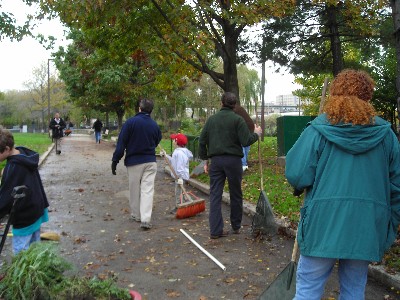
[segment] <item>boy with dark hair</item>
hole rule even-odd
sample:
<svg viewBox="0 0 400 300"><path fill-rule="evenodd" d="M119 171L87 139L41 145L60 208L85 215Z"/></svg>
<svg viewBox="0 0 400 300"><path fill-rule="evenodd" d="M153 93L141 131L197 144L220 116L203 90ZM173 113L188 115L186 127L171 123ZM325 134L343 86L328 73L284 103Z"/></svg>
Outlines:
<svg viewBox="0 0 400 300"><path fill-rule="evenodd" d="M40 232L41 224L48 221L48 207L49 205L38 170L39 154L25 147L14 147L14 136L7 130L0 128L0 162L7 160L3 173L0 188L0 218L8 214L11 208L13 201L11 194L14 187L23 185L27 186L28 190L25 198L19 199L16 203L15 211L12 222L13 228L13 250L14 254L18 254L21 250L27 250L32 243L40 240Z"/></svg>

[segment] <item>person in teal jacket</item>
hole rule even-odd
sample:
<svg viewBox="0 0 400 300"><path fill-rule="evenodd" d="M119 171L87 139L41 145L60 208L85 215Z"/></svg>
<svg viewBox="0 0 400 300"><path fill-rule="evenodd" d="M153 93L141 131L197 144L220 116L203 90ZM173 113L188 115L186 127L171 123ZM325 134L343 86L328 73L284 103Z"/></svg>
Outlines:
<svg viewBox="0 0 400 300"><path fill-rule="evenodd" d="M299 260L296 278L296 300L305 299L321 299L325 284L336 262L339 261L340 299L364 299L369 262L380 262L384 253L394 242L400 220L400 167L399 142L389 123L377 116L375 110L369 102L372 97L375 83L366 72L347 69L338 74L330 86L330 94L324 108L325 113L310 122L286 156L286 177L297 193L306 191L297 237L301 255Z"/></svg>

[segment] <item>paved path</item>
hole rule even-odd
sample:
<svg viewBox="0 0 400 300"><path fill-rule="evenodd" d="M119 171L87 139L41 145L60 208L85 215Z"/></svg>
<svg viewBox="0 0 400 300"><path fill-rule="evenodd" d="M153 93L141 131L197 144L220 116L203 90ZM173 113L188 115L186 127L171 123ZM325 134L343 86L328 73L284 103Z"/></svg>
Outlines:
<svg viewBox="0 0 400 300"><path fill-rule="evenodd" d="M50 152L40 170L44 184L50 203L50 222L43 227L44 231L56 231L61 235L60 248L61 254L75 264L77 273L84 275L104 277L117 276L119 285L140 292L144 299L257 299L266 286L270 284L289 262L293 245L293 238L277 235L258 240L253 239L250 232L252 218L244 216L242 233L217 240L209 240L208 215L208 202L206 211L192 218L179 220L169 213L174 204L174 184L169 175L164 172L164 163L161 158L158 162L158 171L156 179L153 218L153 228L148 231L141 230L138 223L130 221L127 194L127 174L126 169L121 162L117 168L117 177L111 174L111 159L114 148L113 143L96 144L93 137L71 135L63 139L61 155L56 155L54 150ZM367 288L366 300L387 299L396 299L396 293L370 278ZM180 228L184 230L226 267L226 272L199 250L181 233ZM338 290L335 273L328 283L324 299L338 299ZM229 222L229 207L224 205L223 209L224 221ZM197 195L208 200L208 196L198 191L192 191ZM226 229L230 229L226 222Z"/></svg>

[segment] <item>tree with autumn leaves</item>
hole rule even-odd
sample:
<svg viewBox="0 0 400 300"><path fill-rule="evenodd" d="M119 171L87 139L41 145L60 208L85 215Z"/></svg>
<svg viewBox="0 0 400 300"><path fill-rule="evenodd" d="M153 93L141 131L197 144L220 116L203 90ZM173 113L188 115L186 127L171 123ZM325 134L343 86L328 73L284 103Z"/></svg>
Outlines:
<svg viewBox="0 0 400 300"><path fill-rule="evenodd" d="M296 10L292 14L282 18L273 18L263 24L262 45L261 59L273 61L280 66L288 67L291 73L295 75L297 80L304 88L296 93L303 99L313 100L308 104L308 111L314 114L318 112L318 108L321 96L321 92L325 77L332 78L345 68L361 68L371 72L375 69L375 61L370 58L378 51L384 51L387 46L387 33L384 29L384 24L391 17L387 1L366 1L362 0L344 1L310 1L302 0L297 2Z"/></svg>
<svg viewBox="0 0 400 300"><path fill-rule="evenodd" d="M200 73L205 73L225 91L232 91L240 96L237 71L237 66L248 60L249 39L244 33L253 25L263 23L270 24L272 20L277 20L283 24L293 22L291 29L297 24L309 25L312 21L311 14L315 15L314 20L322 21L321 26L303 31L303 45L292 41L296 34L291 30L276 31L274 27L271 34L267 34L263 47L253 49L253 53L268 51L261 54L261 59L273 59L273 55L281 53L277 60L290 66L292 71L296 71L302 75L329 73L335 74L345 67L360 66L346 63L346 57L351 57L352 49L363 50L363 42L372 40L373 33L378 27L381 12L389 9L389 1L370 0L366 1L342 1L324 0L302 1L246 1L164 0L136 1L120 0L114 1L112 6L105 0L70 1L59 1L47 0L42 2L43 13L57 13L67 26L83 32L89 45L98 51L109 52L108 61L113 63L115 59L126 59L133 53L143 52L153 66L160 67L148 86L159 88L165 92L181 90L183 82L193 78L198 79ZM293 47L291 49L268 38L283 35ZM215 67L215 58L219 58L223 64L222 71L218 72ZM315 42L318 35L326 40L323 42ZM128 86L128 90L137 90L137 86ZM351 41L356 35L361 42ZM142 89L136 95L144 96ZM130 106L124 100L124 107ZM339 28L346 28L347 32ZM322 60L316 61L319 56ZM138 73L139 79L142 74Z"/></svg>
<svg viewBox="0 0 400 300"><path fill-rule="evenodd" d="M120 58L140 50L157 66L170 66L169 68L157 71L158 83L163 89L179 84L179 80L170 81L172 75L197 79L200 73L206 73L225 91L231 91L239 96L239 88L237 70L237 65L246 61L247 57L239 55L248 43L242 38L246 27L256 25L261 21L274 16L282 16L290 12L290 8L296 4L294 0L275 1L208 1L201 0L193 1L169 0L134 1L122 0L114 1L112 6L108 5L106 1L52 1L48 0L44 10L57 12L64 23L71 28L79 29L86 34L96 48L111 51ZM216 71L214 63L217 56L223 63L222 72ZM96 32L109 31L109 35L101 37Z"/></svg>

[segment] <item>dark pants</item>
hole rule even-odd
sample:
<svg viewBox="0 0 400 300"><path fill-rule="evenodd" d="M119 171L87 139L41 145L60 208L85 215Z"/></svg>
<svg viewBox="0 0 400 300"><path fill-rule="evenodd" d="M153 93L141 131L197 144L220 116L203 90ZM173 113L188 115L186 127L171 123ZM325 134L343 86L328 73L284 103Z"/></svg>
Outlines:
<svg viewBox="0 0 400 300"><path fill-rule="evenodd" d="M230 199L230 206L231 210L230 217L231 225L233 230L239 229L241 226L243 206L243 201L241 185L243 171L242 166L241 157L224 155L225 156L216 156L212 157L209 170L210 184L210 211L209 215L210 233L212 235L220 235L223 231L224 224L221 210L223 189L227 177L228 180Z"/></svg>

